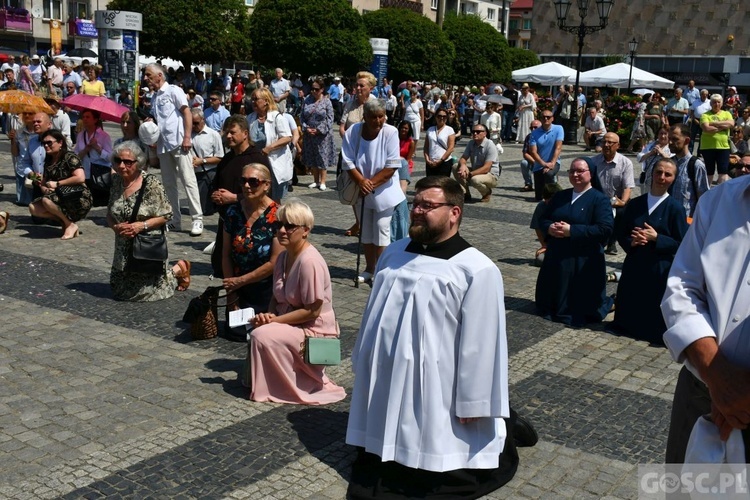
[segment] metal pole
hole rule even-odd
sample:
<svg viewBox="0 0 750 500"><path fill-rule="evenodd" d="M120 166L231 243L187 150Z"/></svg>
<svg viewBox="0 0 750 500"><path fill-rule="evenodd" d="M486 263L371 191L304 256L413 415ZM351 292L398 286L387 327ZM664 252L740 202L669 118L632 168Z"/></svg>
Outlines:
<svg viewBox="0 0 750 500"><path fill-rule="evenodd" d="M630 67L628 85L628 95L632 94L631 93L632 87L632 73L634 61L635 53L636 52L632 51L630 53Z"/></svg>
<svg viewBox="0 0 750 500"><path fill-rule="evenodd" d="M438 6L436 18L436 23L442 30L442 27L445 15L445 0L438 0Z"/></svg>
<svg viewBox="0 0 750 500"><path fill-rule="evenodd" d="M580 117L578 111L579 104L578 95L578 90L579 86L582 61L582 51L584 43L585 32L584 25L582 20L578 30L578 53L576 67L576 81L574 90L575 100L575 104L573 107L571 119L571 125L568 127L566 139L565 143L575 145L578 141L578 133Z"/></svg>

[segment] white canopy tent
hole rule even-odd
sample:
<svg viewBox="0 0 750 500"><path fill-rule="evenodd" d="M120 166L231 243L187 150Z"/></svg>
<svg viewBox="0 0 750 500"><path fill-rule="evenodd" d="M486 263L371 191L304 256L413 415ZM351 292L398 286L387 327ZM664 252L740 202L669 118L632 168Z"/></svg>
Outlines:
<svg viewBox="0 0 750 500"><path fill-rule="evenodd" d="M559 63L555 62L549 62L518 70L512 71L512 80L520 82L526 82L537 83L545 85L558 85L568 83L571 78L574 84L576 74L575 70Z"/></svg>
<svg viewBox="0 0 750 500"><path fill-rule="evenodd" d="M584 86L608 86L618 88L627 88L629 85L630 65L625 63L615 64L581 73L579 81L579 85ZM632 77L630 80L630 87L643 87L663 89L670 89L674 87L674 82L636 67L632 67ZM569 79L569 83L575 83L575 74Z"/></svg>

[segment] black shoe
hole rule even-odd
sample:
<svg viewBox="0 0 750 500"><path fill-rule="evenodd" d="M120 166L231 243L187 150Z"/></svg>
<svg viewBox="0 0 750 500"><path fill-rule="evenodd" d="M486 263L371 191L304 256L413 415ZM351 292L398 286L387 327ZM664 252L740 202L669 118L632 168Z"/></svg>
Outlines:
<svg viewBox="0 0 750 500"><path fill-rule="evenodd" d="M290 184L288 187L288 192L293 192L294 190L294 186Z"/></svg>
<svg viewBox="0 0 750 500"><path fill-rule="evenodd" d="M533 447L538 441L538 435L531 423L519 415L516 415L516 419L512 430L515 443L517 447Z"/></svg>
<svg viewBox="0 0 750 500"><path fill-rule="evenodd" d="M467 191L464 196L464 202L466 203L470 203L472 202L472 198L471 194Z"/></svg>
<svg viewBox="0 0 750 500"><path fill-rule="evenodd" d="M236 331L226 325L221 336L227 340L234 342L247 343L247 333L244 331Z"/></svg>
<svg viewBox="0 0 750 500"><path fill-rule="evenodd" d="M613 244L608 245L605 251L605 254L610 255L616 255L618 252L617 247L615 243L611 243Z"/></svg>

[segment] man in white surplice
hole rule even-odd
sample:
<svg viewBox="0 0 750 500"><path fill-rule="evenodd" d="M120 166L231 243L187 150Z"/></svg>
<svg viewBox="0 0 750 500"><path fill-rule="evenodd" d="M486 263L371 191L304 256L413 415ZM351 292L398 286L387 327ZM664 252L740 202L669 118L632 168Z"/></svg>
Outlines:
<svg viewBox="0 0 750 500"><path fill-rule="evenodd" d="M509 417L507 343L502 275L491 260L460 237L458 231L462 214L464 194L456 180L445 177L426 177L417 182L409 238L391 244L380 257L372 292L365 310L352 358L355 377L346 442L361 448L360 455L369 455L368 470L388 461L400 468L404 483L412 483L420 473L434 474L422 482L436 483L444 473L471 470L483 474L466 497L451 491L453 498L475 498L477 483L495 483L480 494L494 490L512 478L519 459L503 419ZM354 489L361 476L355 464L349 490L351 498L378 498ZM409 497L428 497L425 491L402 492ZM489 478L503 468L503 479ZM370 477L362 482L380 481L369 472ZM387 486L380 484L374 488L382 493Z"/></svg>

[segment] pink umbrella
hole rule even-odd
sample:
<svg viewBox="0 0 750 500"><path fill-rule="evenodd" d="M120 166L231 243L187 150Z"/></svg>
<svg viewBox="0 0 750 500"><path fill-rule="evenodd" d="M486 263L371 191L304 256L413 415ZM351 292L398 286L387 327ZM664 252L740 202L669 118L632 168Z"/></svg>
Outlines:
<svg viewBox="0 0 750 500"><path fill-rule="evenodd" d="M72 109L80 111L91 110L98 112L103 120L115 122L119 123L123 113L131 110L127 107L119 104L108 98L99 96L94 96L83 94L74 94L62 100L62 104Z"/></svg>

